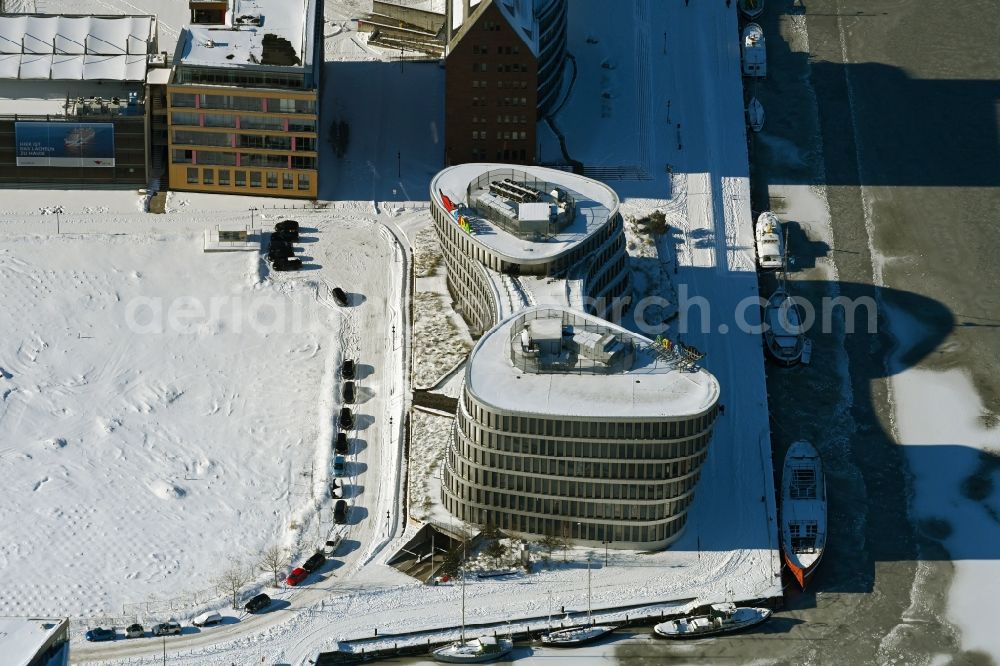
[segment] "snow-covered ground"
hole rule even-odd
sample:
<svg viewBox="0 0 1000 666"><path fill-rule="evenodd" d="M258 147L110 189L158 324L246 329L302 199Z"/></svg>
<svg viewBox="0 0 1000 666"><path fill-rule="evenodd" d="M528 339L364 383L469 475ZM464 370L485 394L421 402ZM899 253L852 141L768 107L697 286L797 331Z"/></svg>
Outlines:
<svg viewBox="0 0 1000 666"><path fill-rule="evenodd" d="M413 409L411 413L411 435L408 465L408 483L409 515L418 520L427 520L435 503L440 503L438 492L440 485L437 478L454 425L454 419L444 416Z"/></svg>
<svg viewBox="0 0 1000 666"><path fill-rule="evenodd" d="M445 280L446 271L439 242L427 216L426 224L415 235L411 243L413 248L415 277L413 351L413 385L417 388L431 388L465 358L473 345L466 324L454 310Z"/></svg>
<svg viewBox="0 0 1000 666"><path fill-rule="evenodd" d="M755 291L735 14L722 3L662 3L640 0L633 9L609 16L598 0L573 0L574 25L600 26L600 46L629 45L617 68L631 72L618 85L613 109L602 104L600 92L574 106L591 115L580 127L561 127L569 135L597 137L590 156L617 150L608 164L636 164L652 175L649 180L611 183L625 196L625 212L671 211L668 222L676 231L677 285L712 302L712 333L691 331L683 339L708 352L706 365L722 382L726 413L719 422L686 533L674 548L654 555L620 551L594 573L595 608L681 599L741 599L780 594L766 409L759 338L737 332L733 319L737 300ZM361 201L337 203L316 213L261 210L270 218L293 217L317 229L317 241L302 247L314 260L314 270L280 280L297 286L280 287L234 268L212 281L212 290L235 283L258 298L304 299L314 311L326 313L321 283L342 285L365 299L342 314L339 337L326 328L314 363L312 391L291 379L292 399L270 392L245 410L248 422L259 417L275 432L274 414L291 414L281 436L302 435L301 465L285 467L291 477L330 452L317 446L331 434L337 384L330 346L357 358L362 367L360 417L350 464L353 509L338 562L304 588L283 595L290 607L170 641L173 664L243 664L249 655L269 662L302 663L341 640L370 636L371 630L402 631L458 624L458 587L426 588L381 563L402 544L400 507L398 430L404 405L402 376L404 345L399 343L407 317L399 310L403 256L375 223L382 222L411 240L426 218L426 205L386 205L370 201L422 199L441 154L442 74L434 65L405 65L404 74L363 64L336 70L343 78L330 91L353 87L432 101L420 114L409 104L370 104L370 95L356 95L326 107L351 119L352 144L343 163L324 162L331 195ZM174 199L175 213L162 216L135 214L137 193L30 193L0 206L4 248L21 236L38 238L27 243L49 251L65 239L52 239L55 221L38 206L63 205L60 225L85 243L118 247L125 257L104 249L106 275L118 261L150 264L133 270L144 274L181 265L188 276L157 288L173 293L191 281L205 289L190 263L209 259L198 253L197 234L211 222L249 222L248 207L269 205L271 201L186 194ZM486 581L468 586L470 619L485 621L546 614L548 591L553 590L556 604L580 609L586 604L586 581L580 574L586 552L570 550L567 565L510 581ZM39 0L39 11L147 11L155 6L161 16L161 38L183 22L188 3L158 0L65 0ZM120 646L73 646L76 659L158 660L158 642L135 641ZM259 342L233 361L250 385L260 364L279 363L302 345L276 356L271 344ZM67 335L102 304L96 297L67 304L67 312L46 312ZM344 61L353 57L357 35L330 27L327 52ZM177 385L170 353L201 359L203 352L177 344L161 349L160 372ZM329 2L328 18L347 21L361 3ZM184 408L193 386L165 408L150 397L153 417ZM211 450L243 450L245 440L213 439ZM153 506L186 504L195 491L183 486L188 494L179 499L149 498ZM653 25L668 31L669 56L662 55ZM99 338L66 341L68 354ZM225 255L215 267L248 260L246 255ZM176 249L162 256L142 247L158 244ZM277 531L286 529L287 514L269 518ZM582 67L602 67L594 58L581 63L581 78L594 75ZM113 278L126 295L128 270ZM72 441L44 456L71 454ZM677 144L676 122L684 122L683 149ZM672 124L662 123L667 101L671 101ZM45 421L59 424L59 410L48 410ZM674 183L667 183L666 164L674 165ZM170 429L194 429L171 418ZM316 529L303 515L303 535ZM720 322L734 333L716 336ZM99 585L81 578L69 585ZM643 94L632 98L637 81Z"/></svg>
<svg viewBox="0 0 1000 666"><path fill-rule="evenodd" d="M0 614L109 615L125 603L181 596L184 591L211 588L214 573L271 545L295 545L287 526L302 506L311 502L312 489L301 477L310 470L317 444L316 414L326 358L339 355L340 314L317 303L316 283L307 279L264 278L258 253L203 254L200 234L121 234L5 235L0 239L0 312L24 314L7 321L1 341L0 439L4 444L0 480L9 498L0 507L0 523L11 531L0 547L5 569L16 574L4 585ZM65 563L58 567L39 566L48 560Z"/></svg>
<svg viewBox="0 0 1000 666"><path fill-rule="evenodd" d="M212 584L217 575L236 562L249 563L268 545L285 545L293 555L309 548L332 528L328 503L315 504L325 485L340 389L337 368L344 355L358 359L360 396L348 467L350 515L337 573L359 568L400 525L399 453L396 447L404 406L402 342L408 317L400 305L404 256L383 223L407 225L414 213L401 209L392 218L374 215L371 203L336 203L323 210L266 209L283 202L185 193L176 212L157 216L137 212L135 191L50 192L7 191L0 219L0 270L8 287L0 297L0 313L24 313L7 321L0 349L0 460L0 482L9 490L2 508L2 564L11 577L2 594L3 614L121 615L122 608L147 623L223 604ZM299 251L307 266L300 274L270 274L254 253L202 253L201 232L215 223L248 224L252 204L258 226L293 217L304 225ZM329 285L340 285L356 296L351 308L337 308L328 297ZM228 628L231 636L258 630L251 621ZM321 594L322 576L312 589L291 592L291 598ZM56 235L55 207L60 207L61 234ZM153 645L132 645L137 652L155 651ZM211 642L212 636L196 635L189 640Z"/></svg>

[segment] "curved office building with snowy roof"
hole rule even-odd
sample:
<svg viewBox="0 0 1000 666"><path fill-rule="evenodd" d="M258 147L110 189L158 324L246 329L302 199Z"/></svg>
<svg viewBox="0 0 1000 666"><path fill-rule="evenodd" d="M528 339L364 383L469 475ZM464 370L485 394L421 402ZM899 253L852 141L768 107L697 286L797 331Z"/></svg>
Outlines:
<svg viewBox="0 0 1000 666"><path fill-rule="evenodd" d="M707 449L717 411L719 388L716 378L696 365L694 352L638 336L602 318L617 318L616 306L631 289L618 195L606 185L581 176L552 169L494 164L464 164L442 170L431 182L431 210L446 265L449 291L478 341L467 362L463 390L443 472L442 497L445 507L459 519L523 534L563 536L585 542L609 541L620 548L653 549L666 547L680 536Z"/></svg>
<svg viewBox="0 0 1000 666"><path fill-rule="evenodd" d="M445 507L459 519L528 535L556 535L594 544L609 540L614 548L655 549L667 546L681 535L718 410L719 384L710 373L697 367L683 348L667 347L594 316L562 308L529 308L510 317L484 335L472 351L466 369L464 387L443 472L442 494Z"/></svg>
<svg viewBox="0 0 1000 666"><path fill-rule="evenodd" d="M432 215L446 265L448 288L475 336L481 335L503 318L526 307L538 304L566 306L607 317L630 289L625 238L617 194L603 183L570 173L541 167L475 163L452 166L438 173L432 181L430 194Z"/></svg>

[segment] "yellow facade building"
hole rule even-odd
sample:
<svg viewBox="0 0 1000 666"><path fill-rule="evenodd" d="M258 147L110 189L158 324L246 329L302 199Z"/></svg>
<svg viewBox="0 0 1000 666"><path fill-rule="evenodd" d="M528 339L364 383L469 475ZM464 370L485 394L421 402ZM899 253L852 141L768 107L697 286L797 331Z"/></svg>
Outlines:
<svg viewBox="0 0 1000 666"><path fill-rule="evenodd" d="M322 59L322 0L229 0L227 12L206 11L203 6L220 4L191 0L192 20L207 20L213 23L193 23L181 32L173 62L174 68L167 89L169 187L177 190L316 199L318 194L318 145L319 93Z"/></svg>

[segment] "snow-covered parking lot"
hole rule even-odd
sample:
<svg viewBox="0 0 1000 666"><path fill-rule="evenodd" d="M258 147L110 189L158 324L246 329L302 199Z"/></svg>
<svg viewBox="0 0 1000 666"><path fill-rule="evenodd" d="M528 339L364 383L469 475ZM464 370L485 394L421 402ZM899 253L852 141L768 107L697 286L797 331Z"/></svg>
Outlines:
<svg viewBox="0 0 1000 666"><path fill-rule="evenodd" d="M177 595L181 590L210 587L214 571L284 538L291 516L309 492L296 493L294 482L309 468L316 442L316 399L324 365L316 359L332 352L339 316L316 303L315 288L303 282L260 282L257 253L202 254L200 235L166 236L101 235L5 236L0 242L0 311L11 314L0 340L0 365L4 370L0 403L1 481L7 500L0 507L0 523L18 526L15 537L0 544L4 569L13 574L0 601L0 614L98 614L120 609L123 603Z"/></svg>
<svg viewBox="0 0 1000 666"><path fill-rule="evenodd" d="M27 214L5 226L0 241L0 312L4 313L0 351L0 478L6 499L0 506L0 565L9 574L0 603L0 615L48 614L82 616L120 615L125 605L176 599L182 607L198 593L202 605L220 572L239 562L250 566L264 549L275 544L295 552L316 536L314 489L323 487L339 396L337 369L346 349L358 356L359 337L350 317L363 317L372 332L384 326L391 270L369 277L358 268L366 263L392 261L393 243L367 215L299 211L304 230L299 252L307 264L300 274L271 274L257 253L202 253L202 233L213 214L174 219L171 233L129 232L125 224L115 233L72 233L80 227L106 228L95 217L67 212L70 234L46 234L49 216ZM374 500L381 482L364 485L366 471L378 475L377 411L385 408L379 392L382 357L367 353L360 378L359 439L349 469L357 486L351 500L358 506ZM345 310L335 307L327 295L330 281L340 279L359 306ZM363 315L369 308L380 312L376 319Z"/></svg>

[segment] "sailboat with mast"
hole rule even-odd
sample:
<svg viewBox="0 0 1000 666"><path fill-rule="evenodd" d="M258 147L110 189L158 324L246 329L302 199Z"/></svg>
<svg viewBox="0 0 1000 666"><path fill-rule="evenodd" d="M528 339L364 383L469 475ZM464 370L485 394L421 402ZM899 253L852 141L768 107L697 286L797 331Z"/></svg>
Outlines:
<svg viewBox="0 0 1000 666"><path fill-rule="evenodd" d="M458 663L462 664L490 662L502 658L511 652L513 648L513 640L487 636L466 640L465 629L465 622L466 576L463 568L462 575L462 618L460 640L435 650L432 653L435 660L444 663Z"/></svg>
<svg viewBox="0 0 1000 666"><path fill-rule="evenodd" d="M541 642L545 645L557 647L573 647L594 641L616 630L618 626L610 625L594 625L592 617L592 604L591 563L588 558L588 597L587 620L586 625L557 630L542 635Z"/></svg>

